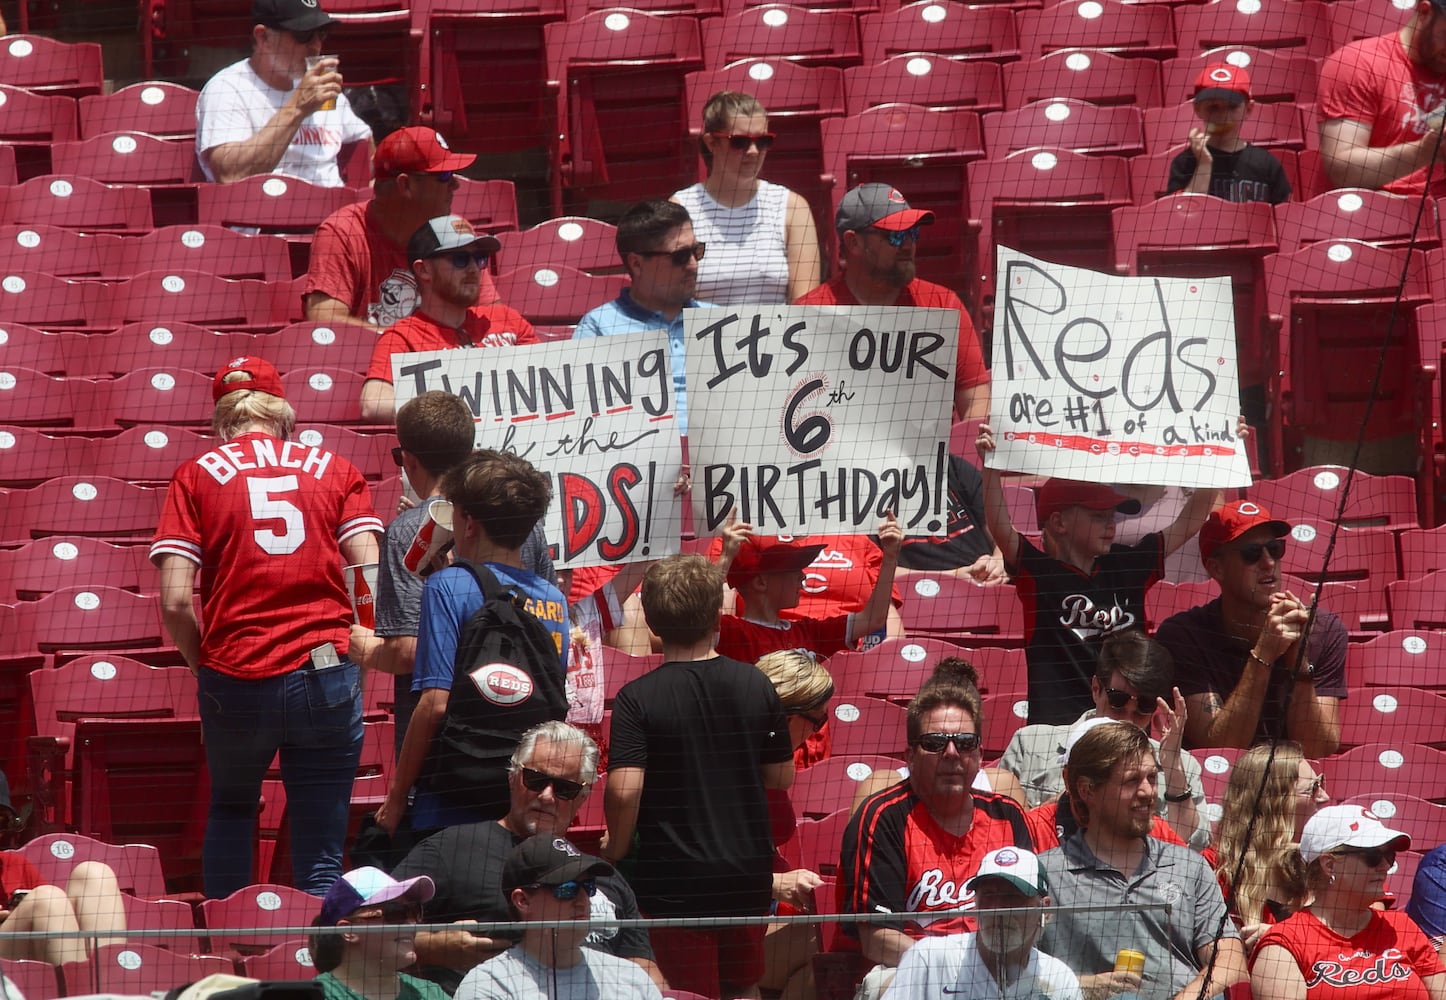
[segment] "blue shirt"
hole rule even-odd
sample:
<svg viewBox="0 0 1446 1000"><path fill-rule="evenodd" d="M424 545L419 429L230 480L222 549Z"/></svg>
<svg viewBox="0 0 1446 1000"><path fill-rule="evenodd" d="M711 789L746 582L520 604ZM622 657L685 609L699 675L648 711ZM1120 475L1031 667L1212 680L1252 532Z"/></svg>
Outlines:
<svg viewBox="0 0 1446 1000"><path fill-rule="evenodd" d="M572 339L577 340L667 328L675 388L675 411L680 435L687 434L686 407L686 349L682 311L671 321L658 312L646 309L631 299L629 288L624 288L617 299L595 308L583 316L574 331ZM683 308L706 308L712 305L695 299L689 301Z"/></svg>

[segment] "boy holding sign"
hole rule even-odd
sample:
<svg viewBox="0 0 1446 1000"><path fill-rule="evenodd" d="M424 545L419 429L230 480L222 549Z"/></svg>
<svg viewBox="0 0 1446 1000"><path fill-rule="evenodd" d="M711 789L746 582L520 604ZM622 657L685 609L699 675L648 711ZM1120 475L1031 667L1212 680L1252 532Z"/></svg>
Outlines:
<svg viewBox="0 0 1446 1000"><path fill-rule="evenodd" d="M1137 514L1141 504L1103 484L1051 478L1036 492L1036 507L1044 548L1042 552L1017 531L1011 520L997 468L983 470L984 507L988 528L1002 554L1026 613L1025 634L1030 724L1068 725L1094 706L1090 687L1101 640L1112 631L1145 628L1144 593L1162 578L1164 559L1195 536L1220 498L1217 489L1197 490L1189 497L1176 520L1161 532L1151 533L1132 546L1114 545L1116 513ZM983 464L996 445L991 427L982 423L975 443Z"/></svg>

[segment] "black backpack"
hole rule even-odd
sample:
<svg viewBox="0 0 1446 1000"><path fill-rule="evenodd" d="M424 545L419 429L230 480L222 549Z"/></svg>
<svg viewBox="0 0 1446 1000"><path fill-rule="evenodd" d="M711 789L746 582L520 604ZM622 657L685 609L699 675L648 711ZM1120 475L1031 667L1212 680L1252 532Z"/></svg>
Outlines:
<svg viewBox="0 0 1446 1000"><path fill-rule="evenodd" d="M504 816L509 806L508 765L523 733L540 722L565 719L568 709L565 685L566 672L553 635L524 605L525 597L511 587L503 586L486 566L457 562L474 575L484 598L482 605L461 628L454 663L454 675L445 716L427 759L423 777L426 787L452 805Z"/></svg>

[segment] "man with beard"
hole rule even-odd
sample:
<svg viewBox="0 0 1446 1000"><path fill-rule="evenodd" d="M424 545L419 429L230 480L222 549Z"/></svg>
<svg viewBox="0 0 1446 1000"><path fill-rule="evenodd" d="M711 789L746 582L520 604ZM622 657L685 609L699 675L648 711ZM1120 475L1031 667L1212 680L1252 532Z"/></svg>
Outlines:
<svg viewBox="0 0 1446 1000"><path fill-rule="evenodd" d="M400 880L426 874L435 882L436 892L428 908L427 919L437 922L457 921L501 922L513 919L501 879L504 864L515 847L536 834L562 837L596 781L599 750L585 733L563 722L542 723L523 735L513 759L509 781L510 809L501 820L450 827L428 838L412 850L392 874ZM516 936L483 936L461 929L417 933L416 951L425 976L454 991L465 972L516 944ZM646 930L603 928L595 929L583 943L636 963L655 981L661 983ZM619 874L600 875L589 912L599 919L636 919L640 916L632 889Z"/></svg>
<svg viewBox="0 0 1446 1000"><path fill-rule="evenodd" d="M885 997L911 998L960 994L971 997L1028 997L1032 1000L1082 1000L1078 979L1066 965L1034 948L1042 927L1045 910L1051 905L1047 881L1034 854L1022 848L1004 847L988 853L965 889L975 894L978 932L924 939L907 951Z"/></svg>
<svg viewBox="0 0 1446 1000"><path fill-rule="evenodd" d="M1149 837L1160 770L1147 734L1132 723L1110 722L1095 726L1072 747L1065 765L1065 783L1071 809L1081 827L1058 847L1043 853L1039 861L1060 909L1043 932L1039 947L1077 972L1085 997L1099 998L1126 991L1148 998L1188 1000L1219 995L1248 976L1244 951L1233 922L1228 919L1220 887L1207 863L1191 849ZM1144 954L1144 974L1117 969L1117 956L1125 949ZM1070 907L1102 907L1092 911L1072 911ZM1139 909L1107 909L1134 904Z"/></svg>
<svg viewBox="0 0 1446 1000"><path fill-rule="evenodd" d="M435 217L416 230L408 240L407 255L421 297L416 311L395 323L381 335L373 352L362 389L360 403L362 420L391 424L396 416L391 360L393 354L455 348L508 346L539 342L532 325L514 309L501 304L478 305L482 279L490 256L500 250L500 241L494 236L476 233L470 222L459 215Z"/></svg>
<svg viewBox="0 0 1446 1000"><path fill-rule="evenodd" d="M835 219L843 270L831 280L800 297L794 305L834 306L842 305L901 306L957 310L960 320L958 352L955 379L954 411L958 420L989 417L989 378L977 332L959 296L943 286L917 278L915 260L920 226L934 224L933 212L912 209L900 193L886 184L870 183L853 188L841 201Z"/></svg>

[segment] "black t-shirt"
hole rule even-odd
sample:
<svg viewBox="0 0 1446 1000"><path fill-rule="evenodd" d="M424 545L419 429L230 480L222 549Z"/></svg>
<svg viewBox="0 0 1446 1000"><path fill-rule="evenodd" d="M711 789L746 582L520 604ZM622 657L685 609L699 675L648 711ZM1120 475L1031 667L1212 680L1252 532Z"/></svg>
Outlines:
<svg viewBox="0 0 1446 1000"><path fill-rule="evenodd" d="M651 916L755 915L767 911L771 895L773 852L769 811L760 768L793 759L786 715L772 684L755 666L721 656L707 660L667 662L623 687L614 703L610 739L610 768L645 768L634 858L623 865L643 910Z"/></svg>
<svg viewBox="0 0 1446 1000"><path fill-rule="evenodd" d="M431 877L436 887L434 898L425 904L425 920L438 923L465 920L508 922L513 920L501 887L502 867L509 853L522 839L494 821L448 827L416 845L391 874L398 880L424 875ZM602 876L597 879L599 891L592 901L592 915L612 919L638 919L641 915L632 889L622 876ZM622 958L654 958L646 929L601 928L592 931L583 944ZM468 971L425 965L420 973L453 993ZM496 934L516 941L521 936Z"/></svg>
<svg viewBox="0 0 1446 1000"><path fill-rule="evenodd" d="M1286 202L1290 197L1291 189L1280 161L1267 150L1247 144L1244 148L1232 153L1210 148L1212 163L1208 194L1233 202L1265 201L1274 204ZM1175 193L1187 187L1196 171L1196 157L1188 147L1177 155L1171 163L1167 192Z"/></svg>
<svg viewBox="0 0 1446 1000"><path fill-rule="evenodd" d="M951 455L949 460L946 535L943 540L928 537L906 540L900 550L898 561L900 567L913 570L948 570L966 567L993 551L993 543L987 532L982 500L982 477L978 469L960 456Z"/></svg>

